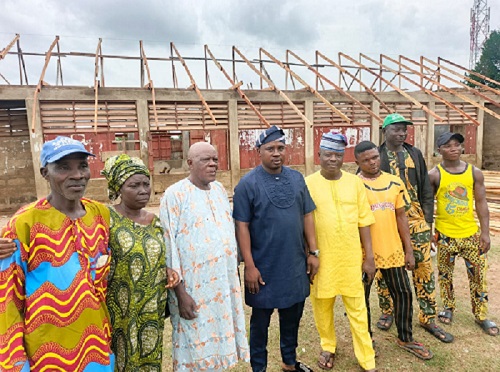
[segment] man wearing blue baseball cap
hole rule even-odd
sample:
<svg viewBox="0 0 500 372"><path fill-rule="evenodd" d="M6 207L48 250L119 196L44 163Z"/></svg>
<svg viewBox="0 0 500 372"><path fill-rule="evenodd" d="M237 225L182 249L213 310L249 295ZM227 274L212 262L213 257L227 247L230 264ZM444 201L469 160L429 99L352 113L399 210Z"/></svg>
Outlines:
<svg viewBox="0 0 500 372"><path fill-rule="evenodd" d="M430 255L431 247L431 227L434 209L433 192L429 179L427 168L423 155L419 149L405 142L407 137L407 126L414 124L396 112L385 117L382 127L382 131L385 137L385 141L380 147L381 170L400 177L407 189L410 199L410 205L407 214L415 260L415 267L412 273L414 287L420 308L419 315L419 324L428 332L442 342L448 343L453 341L453 336L437 325L435 321L436 315L436 299L435 278ZM388 330L393 322L393 305L388 288L379 271L376 276L376 281L380 304L383 313L376 325L379 329Z"/></svg>
<svg viewBox="0 0 500 372"><path fill-rule="evenodd" d="M363 275L371 283L375 272L375 265L370 236L370 226L376 222L369 204L363 183L359 177L341 170L347 139L342 133L329 132L322 135L319 148L321 170L307 177L306 182L317 208L313 212L316 235L317 247L321 251L319 271L315 280L311 286L311 299L316 327L320 337L322 351L318 359L318 366L322 369L329 370L333 368L336 352L337 342L334 323L334 308L336 296L341 296L350 324L355 354L359 364L366 371L375 371L375 354L368 328L367 313L364 297Z"/></svg>
<svg viewBox="0 0 500 372"><path fill-rule="evenodd" d="M318 268L318 258L319 252L316 248L313 217L311 213L315 207L301 173L284 166L285 132L275 125L260 134L255 144L262 164L244 176L236 187L233 200L234 206L233 216L236 221L236 234L245 266L245 303L253 308L250 323L250 354L252 370L256 372L267 371L267 352L268 330L273 309L278 309L280 324L280 345L282 360L282 370L287 371L311 371L311 369L296 359L296 353L299 324L302 316L305 300L309 293L309 283L313 281Z"/></svg>
<svg viewBox="0 0 500 372"><path fill-rule="evenodd" d="M2 297L4 304L0 308L0 322L3 326L0 335L0 369L28 371L35 366L37 370L93 371L111 372L114 368L114 356L110 348L110 326L105 300L110 263L109 238L109 210L102 204L83 198L90 174L87 158L94 155L87 151L81 142L62 136L43 144L40 159L42 176L49 182L51 191L48 196L22 208L11 218L3 232L3 238L10 239L15 243L17 248L12 256L0 260L0 288L4 288Z"/></svg>

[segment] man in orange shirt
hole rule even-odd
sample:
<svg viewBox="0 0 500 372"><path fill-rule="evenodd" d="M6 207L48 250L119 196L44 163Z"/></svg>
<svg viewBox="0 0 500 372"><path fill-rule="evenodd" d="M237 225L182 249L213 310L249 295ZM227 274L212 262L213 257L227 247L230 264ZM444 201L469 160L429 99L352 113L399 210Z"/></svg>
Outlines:
<svg viewBox="0 0 500 372"><path fill-rule="evenodd" d="M414 270L415 262L405 207L410 203L406 188L399 177L380 171L380 154L375 144L369 141L363 141L355 147L356 162L360 168L359 176L363 181L371 209L375 217L376 222L370 226L370 232L372 239L372 246L376 267L382 275L386 283L395 306L395 317L398 333L397 345L421 359L427 360L433 357L432 352L413 339L412 328L413 309L412 304L412 290L406 270ZM369 300L371 281L365 280L365 298L368 315L368 321L370 333L371 328Z"/></svg>

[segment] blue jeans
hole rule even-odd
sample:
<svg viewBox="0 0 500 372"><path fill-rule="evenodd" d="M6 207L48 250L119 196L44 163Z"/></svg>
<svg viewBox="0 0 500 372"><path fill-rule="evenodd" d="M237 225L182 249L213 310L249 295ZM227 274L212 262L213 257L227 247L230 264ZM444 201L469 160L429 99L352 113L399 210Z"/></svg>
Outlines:
<svg viewBox="0 0 500 372"><path fill-rule="evenodd" d="M250 320L250 359L252 370L256 372L266 371L267 365L267 354L268 332L271 316L275 309L268 309L252 308L252 312ZM296 361L296 349L298 345L298 330L304 307L304 300L288 308L278 309L280 330L280 347L282 360L285 365L295 365Z"/></svg>

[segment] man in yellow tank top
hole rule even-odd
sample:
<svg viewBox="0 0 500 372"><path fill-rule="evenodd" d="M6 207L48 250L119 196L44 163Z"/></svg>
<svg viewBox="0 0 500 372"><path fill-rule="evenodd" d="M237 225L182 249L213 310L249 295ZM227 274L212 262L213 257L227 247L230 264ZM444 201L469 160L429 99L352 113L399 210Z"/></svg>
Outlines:
<svg viewBox="0 0 500 372"><path fill-rule="evenodd" d="M437 209L435 222L436 238L438 245L438 261L439 281L441 296L445 308L439 313L438 318L442 323L451 324L456 304L453 288L453 273L456 259L458 255L464 259L468 274L472 308L476 323L488 334L492 336L498 336L499 329L495 323L490 320L486 319L488 296L486 283L487 253L490 248L489 225L489 213L485 195L484 176L478 168L461 160L463 137L460 133L446 132L439 136L437 142L438 150L442 157L442 163L438 165L429 172L429 177L437 202ZM474 218L474 202L481 229L479 230Z"/></svg>

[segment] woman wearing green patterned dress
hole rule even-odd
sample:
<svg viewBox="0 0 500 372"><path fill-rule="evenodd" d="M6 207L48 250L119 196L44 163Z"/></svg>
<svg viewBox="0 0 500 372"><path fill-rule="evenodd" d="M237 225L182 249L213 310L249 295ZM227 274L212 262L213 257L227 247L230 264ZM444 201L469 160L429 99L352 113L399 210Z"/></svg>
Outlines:
<svg viewBox="0 0 500 372"><path fill-rule="evenodd" d="M150 198L150 172L140 159L123 154L107 159L103 172L108 182L109 199L114 202L120 195L120 203L110 207L110 244L112 255L111 269L108 283L107 304L110 314L112 329L112 349L116 356L116 364L115 371L161 371L163 336L167 295L167 288L175 287L178 283L178 276L176 272L167 268L162 228L158 217L144 209Z"/></svg>

